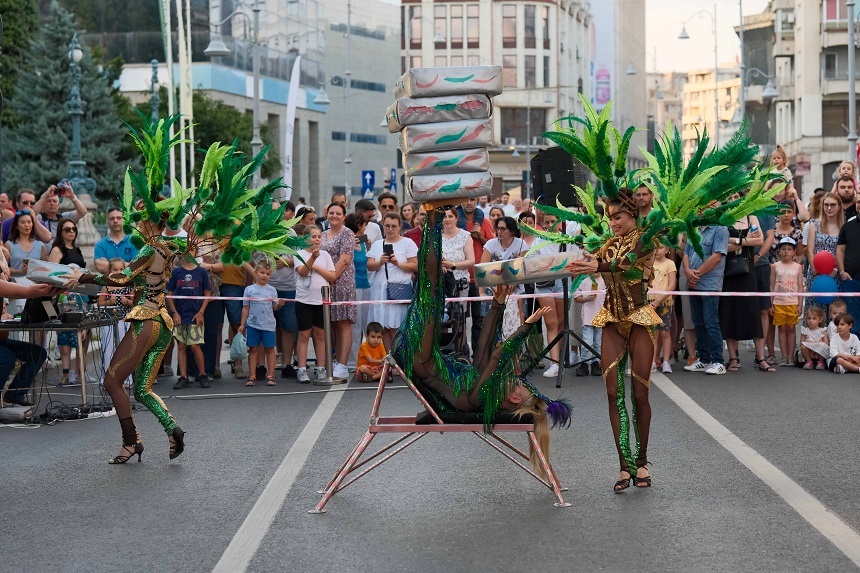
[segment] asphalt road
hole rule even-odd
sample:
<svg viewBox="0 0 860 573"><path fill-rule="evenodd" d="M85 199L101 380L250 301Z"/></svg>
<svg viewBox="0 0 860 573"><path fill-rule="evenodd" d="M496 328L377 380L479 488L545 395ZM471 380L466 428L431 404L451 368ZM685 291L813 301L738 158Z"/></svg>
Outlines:
<svg viewBox="0 0 860 573"><path fill-rule="evenodd" d="M850 571L860 563L849 547L860 538L860 502L854 472L859 457L857 405L860 401L860 376L782 368L775 375L754 371L749 353L740 372L716 377L681 372L655 378L651 393L653 416L650 453L655 487L612 494L618 464L608 423L605 395L600 378L566 376L561 392L576 404L572 428L553 431L552 460L572 507L559 509L548 491L470 434L429 435L332 499L324 516L307 513L321 497L317 494L366 429L374 392L352 383L338 396L290 381L249 388L227 376L209 388L174 391L170 379L156 387L186 432L187 451L170 463L166 436L150 413L139 410L135 416L146 448L142 463L107 466L121 442L117 418L83 420L27 429L0 426L0 507L4 515L0 544L0 571L213 571L222 558L246 558L248 572L354 571L489 572L561 569L576 571ZM386 390L382 413L415 414L421 406L397 383ZM676 388L723 428L713 435L677 403ZM726 448L735 439L746 444L740 453L766 460L753 471ZM552 380L534 379L549 396L559 395ZM267 509L274 515L271 523L255 518ZM274 476L281 486L266 488Z"/></svg>

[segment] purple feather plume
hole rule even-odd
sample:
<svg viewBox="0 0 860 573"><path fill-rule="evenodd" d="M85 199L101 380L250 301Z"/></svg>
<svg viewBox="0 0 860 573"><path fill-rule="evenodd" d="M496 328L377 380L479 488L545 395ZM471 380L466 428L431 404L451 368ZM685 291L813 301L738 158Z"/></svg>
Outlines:
<svg viewBox="0 0 860 573"><path fill-rule="evenodd" d="M565 429L571 425L572 410L572 406L569 400L565 399L560 399L558 400L551 400L547 402L547 414L552 421L551 428L558 426Z"/></svg>

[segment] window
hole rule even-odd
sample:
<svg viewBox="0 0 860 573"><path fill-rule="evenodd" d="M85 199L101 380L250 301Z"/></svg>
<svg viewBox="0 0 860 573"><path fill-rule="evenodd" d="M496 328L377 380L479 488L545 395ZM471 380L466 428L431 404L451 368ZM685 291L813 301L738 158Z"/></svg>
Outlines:
<svg viewBox="0 0 860 573"><path fill-rule="evenodd" d="M530 55L526 55L524 61L525 87L530 88L536 87L536 56Z"/></svg>
<svg viewBox="0 0 860 573"><path fill-rule="evenodd" d="M824 53L824 79L836 79L836 53Z"/></svg>
<svg viewBox="0 0 860 573"><path fill-rule="evenodd" d="M409 23L410 45L411 48L420 48L422 39L422 14L420 6L414 6L409 8L410 14Z"/></svg>
<svg viewBox="0 0 860 573"><path fill-rule="evenodd" d="M517 26L516 19L516 5L508 4L502 5L502 42L504 48L516 48L516 30Z"/></svg>
<svg viewBox="0 0 860 573"><path fill-rule="evenodd" d="M519 143L525 143L529 134L533 137L539 137L545 131L546 123L547 110L542 108L530 108L530 123L528 120L529 116L528 112L528 108L501 108L501 133L502 141L509 138L514 138Z"/></svg>
<svg viewBox="0 0 860 573"><path fill-rule="evenodd" d="M541 9L541 24L543 44L543 48L547 50L550 49L550 42L549 19L549 7L543 6Z"/></svg>
<svg viewBox="0 0 860 573"><path fill-rule="evenodd" d="M418 68L423 67L422 58L421 56L411 56L411 59L410 68Z"/></svg>
<svg viewBox="0 0 860 573"><path fill-rule="evenodd" d="M437 48L445 48L447 45L447 6L443 5L436 5L434 8L434 33L435 31L434 46ZM435 41L435 39L441 39L441 41Z"/></svg>
<svg viewBox="0 0 860 573"><path fill-rule="evenodd" d="M838 102L822 102L822 135L825 137L845 137L847 128L843 127L848 125L848 108L847 103Z"/></svg>
<svg viewBox="0 0 860 573"><path fill-rule="evenodd" d="M846 20L847 16L846 0L824 0L823 4L824 16L824 21L829 22Z"/></svg>
<svg viewBox="0 0 860 573"><path fill-rule="evenodd" d="M441 55L443 56L435 56L434 59L434 67L447 67L447 56Z"/></svg>
<svg viewBox="0 0 860 573"><path fill-rule="evenodd" d="M536 48L536 30L535 26L536 6L532 5L524 5L524 34L525 48Z"/></svg>
<svg viewBox="0 0 860 573"><path fill-rule="evenodd" d="M467 58L467 65L470 66L479 66L480 64L480 56L476 55L468 55Z"/></svg>
<svg viewBox="0 0 860 573"><path fill-rule="evenodd" d="M462 66L464 65L464 61L463 56L459 55L452 55L450 61L450 65L455 67Z"/></svg>
<svg viewBox="0 0 860 573"><path fill-rule="evenodd" d="M387 92L387 85L380 83L353 79L350 83L352 88L383 93Z"/></svg>
<svg viewBox="0 0 860 573"><path fill-rule="evenodd" d="M549 87L551 78L550 65L550 56L543 56L543 87Z"/></svg>
<svg viewBox="0 0 860 573"><path fill-rule="evenodd" d="M583 94L583 90L584 86L583 79L580 77L577 81L577 90L579 94Z"/></svg>
<svg viewBox="0 0 860 573"><path fill-rule="evenodd" d="M463 24L463 6L457 5L452 5L450 9L451 13L450 30L451 28L451 49L462 49L463 45L463 35L464 31Z"/></svg>
<svg viewBox="0 0 860 573"><path fill-rule="evenodd" d="M386 145L387 143L385 135L366 134L358 133L350 133L350 141L356 143L368 143L382 145ZM332 140L337 141L346 141L346 133L339 131L332 131Z"/></svg>
<svg viewBox="0 0 860 573"><path fill-rule="evenodd" d="M503 87L517 87L517 60L515 55L505 55L503 58Z"/></svg>
<svg viewBox="0 0 860 573"><path fill-rule="evenodd" d="M479 48L479 43L480 30L479 23L479 13L480 9L478 5L467 5L466 9L467 13L467 48Z"/></svg>

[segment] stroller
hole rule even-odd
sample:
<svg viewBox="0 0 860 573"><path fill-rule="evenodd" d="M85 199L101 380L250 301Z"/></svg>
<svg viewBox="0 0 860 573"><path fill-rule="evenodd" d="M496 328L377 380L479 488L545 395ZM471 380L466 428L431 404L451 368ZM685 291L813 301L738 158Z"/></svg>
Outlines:
<svg viewBox="0 0 860 573"><path fill-rule="evenodd" d="M441 324L441 333L439 345L442 353L450 355L459 360L470 361L470 351L466 336L466 307L464 303L458 302L446 302L443 320ZM455 280L453 273L445 272L443 282L444 293L446 298L455 297L468 288L468 282L464 279Z"/></svg>

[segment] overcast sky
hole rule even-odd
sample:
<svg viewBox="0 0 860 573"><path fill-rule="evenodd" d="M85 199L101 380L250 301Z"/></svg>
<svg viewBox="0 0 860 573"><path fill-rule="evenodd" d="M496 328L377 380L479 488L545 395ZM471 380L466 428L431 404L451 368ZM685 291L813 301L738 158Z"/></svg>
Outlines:
<svg viewBox="0 0 860 573"><path fill-rule="evenodd" d="M719 65L737 62L739 57L739 40L733 29L740 21L739 0L661 0L646 0L647 45L649 55L646 60L649 72L653 69L654 51L656 46L656 62L658 71L687 71L693 69L714 67L712 19L706 15L693 16L702 9L712 14L716 3ZM767 0L743 0L743 10L745 15L760 13L767 4ZM685 40L677 39L683 23L689 19L686 29L691 39Z"/></svg>

